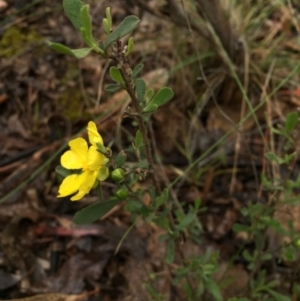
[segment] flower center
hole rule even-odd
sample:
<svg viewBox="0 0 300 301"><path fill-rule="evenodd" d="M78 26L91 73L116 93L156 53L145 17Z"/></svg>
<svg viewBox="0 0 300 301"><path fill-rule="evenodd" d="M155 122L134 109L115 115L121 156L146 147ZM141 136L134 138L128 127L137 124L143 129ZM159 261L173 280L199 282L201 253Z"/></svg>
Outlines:
<svg viewBox="0 0 300 301"><path fill-rule="evenodd" d="M84 171L88 171L89 169L89 167L86 161L85 163L83 163L82 171L83 170Z"/></svg>

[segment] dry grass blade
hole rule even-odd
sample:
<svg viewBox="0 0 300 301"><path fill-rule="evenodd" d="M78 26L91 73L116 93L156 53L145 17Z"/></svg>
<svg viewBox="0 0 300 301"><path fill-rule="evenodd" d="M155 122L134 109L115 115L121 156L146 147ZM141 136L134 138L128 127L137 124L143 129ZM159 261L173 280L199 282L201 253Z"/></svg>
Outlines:
<svg viewBox="0 0 300 301"><path fill-rule="evenodd" d="M240 43L238 34L235 32L230 23L220 2L215 0L209 1L197 0L197 8L200 15L209 22L214 29L222 43L223 46L232 60L236 62L242 62L244 57L243 48L241 43Z"/></svg>
<svg viewBox="0 0 300 301"><path fill-rule="evenodd" d="M6 300L0 300L3 301L79 301L85 299L87 294L86 293L78 295L72 295L57 293L47 293L45 294L40 294L33 296L29 297L21 298Z"/></svg>

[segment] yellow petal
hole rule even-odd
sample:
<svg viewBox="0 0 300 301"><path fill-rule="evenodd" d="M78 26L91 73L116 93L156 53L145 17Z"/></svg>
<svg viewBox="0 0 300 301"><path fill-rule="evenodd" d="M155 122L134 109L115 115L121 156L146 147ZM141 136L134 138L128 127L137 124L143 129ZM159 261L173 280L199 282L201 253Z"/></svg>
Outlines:
<svg viewBox="0 0 300 301"><path fill-rule="evenodd" d="M109 171L108 167L104 166L100 168L97 174L97 178L99 181L103 181L107 179L109 175Z"/></svg>
<svg viewBox="0 0 300 301"><path fill-rule="evenodd" d="M86 171L79 175L81 179L81 183L78 189L79 190L77 194L71 198L72 201L81 199L85 194L89 193L94 184L96 179L96 175L94 172Z"/></svg>
<svg viewBox="0 0 300 301"><path fill-rule="evenodd" d="M70 148L78 157L83 164L86 164L87 158L88 146L86 140L82 138L78 138L71 140L69 143Z"/></svg>
<svg viewBox="0 0 300 301"><path fill-rule="evenodd" d="M80 178L80 175L74 174L67 176L60 185L58 193L59 193L58 197L65 197L74 193L77 191L82 183L82 178Z"/></svg>
<svg viewBox="0 0 300 301"><path fill-rule="evenodd" d="M92 145L96 147L96 143L98 143L103 144L103 140L101 136L98 132L96 125L94 122L90 121L87 128L89 140Z"/></svg>
<svg viewBox="0 0 300 301"><path fill-rule="evenodd" d="M89 171L87 171L82 174L83 180L79 188L79 190L83 190L88 192L87 193L90 191L94 184L96 179L97 173Z"/></svg>
<svg viewBox="0 0 300 301"><path fill-rule="evenodd" d="M81 199L83 198L81 197L84 197L86 193L85 191L78 191L78 193L72 197L71 198L70 200L73 201L77 201Z"/></svg>
<svg viewBox="0 0 300 301"><path fill-rule="evenodd" d="M71 150L69 150L62 155L61 160L61 164L64 168L69 169L79 169L83 168L83 164L82 162L76 153Z"/></svg>
<svg viewBox="0 0 300 301"><path fill-rule="evenodd" d="M105 157L102 153L98 152L96 147L95 146L91 146L88 151L87 162L89 169L89 170L94 171L98 170L100 168L104 165Z"/></svg>

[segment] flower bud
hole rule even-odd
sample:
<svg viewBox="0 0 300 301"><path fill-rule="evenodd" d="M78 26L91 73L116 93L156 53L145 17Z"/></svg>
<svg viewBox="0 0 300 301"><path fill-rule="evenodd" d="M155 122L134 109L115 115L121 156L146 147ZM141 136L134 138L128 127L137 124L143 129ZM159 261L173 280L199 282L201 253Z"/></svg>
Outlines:
<svg viewBox="0 0 300 301"><path fill-rule="evenodd" d="M122 188L118 190L117 189L116 196L121 199L126 199L128 197L129 193L127 189L123 188Z"/></svg>
<svg viewBox="0 0 300 301"><path fill-rule="evenodd" d="M300 239L299 239L295 241L294 244L297 248L300 248Z"/></svg>
<svg viewBox="0 0 300 301"><path fill-rule="evenodd" d="M122 168L118 168L114 170L113 171L111 174L112 179L116 182L119 182L124 179L125 173L125 172Z"/></svg>

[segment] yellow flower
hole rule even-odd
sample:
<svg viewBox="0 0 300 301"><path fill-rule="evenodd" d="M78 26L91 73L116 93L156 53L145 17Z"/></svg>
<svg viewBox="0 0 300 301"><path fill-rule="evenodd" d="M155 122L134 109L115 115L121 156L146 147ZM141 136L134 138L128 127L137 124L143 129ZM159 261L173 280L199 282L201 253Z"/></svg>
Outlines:
<svg viewBox="0 0 300 301"><path fill-rule="evenodd" d="M96 147L96 143L99 143L103 145L103 140L99 133L98 132L97 128L94 122L90 121L88 124L88 128L87 126L89 140L92 145Z"/></svg>
<svg viewBox="0 0 300 301"><path fill-rule="evenodd" d="M94 185L97 179L100 181L104 181L108 177L109 173L108 167L104 166L109 160L104 155L97 150L97 143L103 144L103 140L97 130L97 128L94 122L89 122L88 127L88 134L91 145L89 148L85 139L79 138L74 139L69 142L70 149L63 154L61 158L61 165L65 168L71 170L81 169L82 170L80 174L73 174L66 177L63 181L59 188L59 193L58 197L65 197L77 192L77 194L72 197L71 200L80 200L84 195L88 193Z"/></svg>

